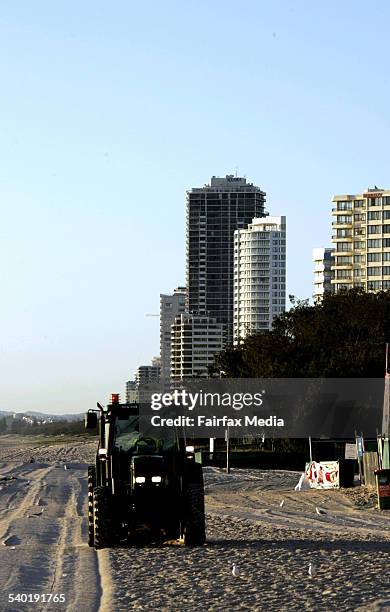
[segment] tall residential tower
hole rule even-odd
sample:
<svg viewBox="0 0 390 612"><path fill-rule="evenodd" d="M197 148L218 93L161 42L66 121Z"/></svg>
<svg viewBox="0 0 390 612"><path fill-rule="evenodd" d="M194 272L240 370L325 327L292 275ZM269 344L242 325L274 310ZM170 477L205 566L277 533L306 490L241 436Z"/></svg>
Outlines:
<svg viewBox="0 0 390 612"><path fill-rule="evenodd" d="M263 218L256 218L249 224L247 229L236 230L234 237L234 343L244 338L249 333L264 330L271 330L273 319L285 310L286 296L286 216L276 217L272 216Z"/></svg>
<svg viewBox="0 0 390 612"><path fill-rule="evenodd" d="M246 178L228 175L224 178L212 177L210 184L200 188L194 188L187 193L186 230L186 263L187 309L190 314L208 316L224 326L224 344L232 342L233 336L234 262L234 230L246 228L253 218L265 217L265 192L251 183L247 183Z"/></svg>
<svg viewBox="0 0 390 612"><path fill-rule="evenodd" d="M175 317L185 312L185 303L186 289L183 287L179 287L174 290L173 294L160 294L160 346L161 368L161 379L168 381L170 377L171 357L171 327L175 320Z"/></svg>

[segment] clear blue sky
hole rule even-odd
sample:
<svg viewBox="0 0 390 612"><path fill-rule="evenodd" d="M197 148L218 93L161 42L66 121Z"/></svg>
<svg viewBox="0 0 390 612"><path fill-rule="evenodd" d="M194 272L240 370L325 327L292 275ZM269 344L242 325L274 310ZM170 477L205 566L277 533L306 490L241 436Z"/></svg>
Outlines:
<svg viewBox="0 0 390 612"><path fill-rule="evenodd" d="M131 2L7 0L0 6L0 127L0 288L0 409L79 412L94 406L96 400L106 403L109 392L123 392L124 381L131 378L137 364L148 362L159 350L158 319L144 316L159 310L159 294L184 283L185 189L204 184L212 176L238 171L266 191L269 212L288 216L288 292L304 298L311 295L312 270L311 249L330 244L330 197L335 193L358 192L373 184L390 188L389 161L389 24L390 6L385 0L373 2L345 0L320 3L311 1L221 0Z"/></svg>

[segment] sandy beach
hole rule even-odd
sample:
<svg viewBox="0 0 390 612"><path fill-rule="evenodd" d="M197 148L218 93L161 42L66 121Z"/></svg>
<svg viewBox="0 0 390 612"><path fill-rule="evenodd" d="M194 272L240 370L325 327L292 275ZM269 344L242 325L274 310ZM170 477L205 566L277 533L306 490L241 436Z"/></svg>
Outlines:
<svg viewBox="0 0 390 612"><path fill-rule="evenodd" d="M294 490L300 476L299 472L243 470L233 470L229 476L217 468L205 468L207 523L207 544L201 548L185 548L178 544L119 547L96 552L86 545L86 466L95 453L95 442L78 441L45 445L5 437L0 449L0 609L5 611L28 610L58 610L94 612L140 610L236 610L390 610L390 586L388 580L390 561L390 515L376 509L374 492L363 488L330 491ZM63 593L66 599L64 603L8 603L9 593ZM239 576L232 577L232 563L238 566ZM32 455L36 462L28 463Z"/></svg>

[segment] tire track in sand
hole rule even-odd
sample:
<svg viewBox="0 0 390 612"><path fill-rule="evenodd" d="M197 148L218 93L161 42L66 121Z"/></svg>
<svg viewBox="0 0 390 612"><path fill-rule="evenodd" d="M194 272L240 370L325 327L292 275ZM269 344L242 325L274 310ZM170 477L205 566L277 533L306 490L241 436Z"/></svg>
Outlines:
<svg viewBox="0 0 390 612"><path fill-rule="evenodd" d="M54 559L54 570L50 588L50 593L68 593L66 609L67 612L78 612L83 609L89 612L108 612L114 609L111 603L112 595L111 572L107 556L104 551L96 551L88 546L85 538L87 518L85 512L80 516L79 508L86 508L87 500L85 491L78 478L70 481L72 490L67 499L62 518L62 523Z"/></svg>
<svg viewBox="0 0 390 612"><path fill-rule="evenodd" d="M41 480L53 470L53 466L42 468L34 471L32 475L34 479L29 481L31 485L18 506L14 509L10 509L6 515L0 519L0 539L3 539L8 536L10 531L12 531L11 527L11 523L18 519L23 518L28 510L35 505L37 500L41 494L44 486Z"/></svg>
<svg viewBox="0 0 390 612"><path fill-rule="evenodd" d="M101 592L100 604L97 612L114 612L114 584L112 578L112 570L109 558L109 552L107 549L97 551L98 565L98 569L100 578Z"/></svg>

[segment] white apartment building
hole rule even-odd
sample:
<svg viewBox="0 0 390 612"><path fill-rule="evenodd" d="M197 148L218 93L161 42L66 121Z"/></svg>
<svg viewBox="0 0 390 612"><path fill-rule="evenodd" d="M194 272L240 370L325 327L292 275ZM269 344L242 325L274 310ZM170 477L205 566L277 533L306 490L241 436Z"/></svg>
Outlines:
<svg viewBox="0 0 390 612"><path fill-rule="evenodd" d="M313 286L313 295L314 303L321 302L325 293L330 293L332 289L331 281L332 277L332 267L334 264L333 248L321 248L313 248L314 275Z"/></svg>
<svg viewBox="0 0 390 612"><path fill-rule="evenodd" d="M139 400L139 393L137 388L137 384L135 380L131 380L126 382L126 403L137 403Z"/></svg>
<svg viewBox="0 0 390 612"><path fill-rule="evenodd" d="M186 379L191 378L207 377L209 368L214 362L214 355L222 350L224 341L224 331L223 324L217 323L216 319L202 315L181 314L175 318L174 324L172 326L171 355L171 379L173 383L179 382Z"/></svg>
<svg viewBox="0 0 390 612"><path fill-rule="evenodd" d="M160 365L142 365L137 368L135 375L135 379L137 390L147 385L158 383L160 379Z"/></svg>
<svg viewBox="0 0 390 612"><path fill-rule="evenodd" d="M234 342L236 343L250 332L271 329L274 317L280 314L285 310L286 295L286 216L271 216L264 218L254 218L247 228L234 231Z"/></svg>
<svg viewBox="0 0 390 612"><path fill-rule="evenodd" d="M185 307L186 291L185 287L179 287L174 290L173 294L160 294L160 347L161 369L161 379L164 380L169 381L170 376L171 358L171 327L176 317L185 312Z"/></svg>
<svg viewBox="0 0 390 612"><path fill-rule="evenodd" d="M354 287L360 287L367 291L390 290L390 191L375 187L357 195L337 195L332 198L334 205L332 212L333 219L332 226L333 230L332 241L335 245L334 250L335 261L332 269L334 276L331 282L336 292Z"/></svg>

